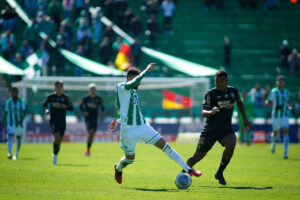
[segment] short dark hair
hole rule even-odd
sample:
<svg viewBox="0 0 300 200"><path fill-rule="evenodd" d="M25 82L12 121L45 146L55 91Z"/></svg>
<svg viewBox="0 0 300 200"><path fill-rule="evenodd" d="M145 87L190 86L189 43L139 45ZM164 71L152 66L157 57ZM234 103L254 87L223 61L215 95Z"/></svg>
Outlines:
<svg viewBox="0 0 300 200"><path fill-rule="evenodd" d="M276 81L278 81L282 79L285 80L285 77L282 75L278 75L276 79Z"/></svg>
<svg viewBox="0 0 300 200"><path fill-rule="evenodd" d="M17 87L12 87L11 90L12 91L20 92L19 91Z"/></svg>
<svg viewBox="0 0 300 200"><path fill-rule="evenodd" d="M215 77L226 77L226 79L228 75L226 74L228 73L223 70L220 70L216 72Z"/></svg>
<svg viewBox="0 0 300 200"><path fill-rule="evenodd" d="M54 84L54 86L58 85L62 85L63 87L63 81L56 81Z"/></svg>
<svg viewBox="0 0 300 200"><path fill-rule="evenodd" d="M127 78L130 77L139 75L141 72L141 70L135 67L130 67L127 71Z"/></svg>

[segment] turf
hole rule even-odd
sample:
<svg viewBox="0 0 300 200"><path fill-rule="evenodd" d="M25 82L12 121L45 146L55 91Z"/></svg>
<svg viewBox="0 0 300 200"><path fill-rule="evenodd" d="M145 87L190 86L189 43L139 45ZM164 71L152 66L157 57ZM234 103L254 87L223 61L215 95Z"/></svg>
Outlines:
<svg viewBox="0 0 300 200"><path fill-rule="evenodd" d="M63 143L58 159L58 166L53 166L51 162L52 144L24 144L21 149L19 160L15 161L6 159L7 152L5 143L0 145L0 199L99 199L131 199L148 199L152 200L159 199L207 199L290 199L300 199L300 145L290 145L290 153L288 161L283 159L283 145L278 145L276 155L271 155L269 145L237 146L233 159L224 174L227 181L227 187L222 186L214 179L214 175L219 165L222 152L222 148L218 143L196 167L204 172L201 178L193 178L192 186L187 190L178 190L174 183L174 177L181 171L180 167L159 150L149 145L138 144L136 149L137 153L135 163L124 170L123 185L117 184L114 179L113 165L119 161L123 154L117 143L98 143L93 145L91 157L84 157L85 143ZM170 144L186 159L194 152L196 144Z"/></svg>

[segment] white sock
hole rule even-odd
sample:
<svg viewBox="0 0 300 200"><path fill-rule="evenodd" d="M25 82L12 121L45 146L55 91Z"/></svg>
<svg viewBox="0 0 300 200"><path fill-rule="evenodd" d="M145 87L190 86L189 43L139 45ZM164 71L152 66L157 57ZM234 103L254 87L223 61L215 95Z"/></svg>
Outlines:
<svg viewBox="0 0 300 200"><path fill-rule="evenodd" d="M119 163L116 168L116 169L118 172L122 172L123 168L124 168L129 164L131 164L135 161L133 160L127 159L124 155L123 159L122 157Z"/></svg>
<svg viewBox="0 0 300 200"><path fill-rule="evenodd" d="M170 158L180 165L183 169L187 172L191 169L185 162L178 153L174 150L167 144L166 143L163 149L163 153L164 151L169 157Z"/></svg>

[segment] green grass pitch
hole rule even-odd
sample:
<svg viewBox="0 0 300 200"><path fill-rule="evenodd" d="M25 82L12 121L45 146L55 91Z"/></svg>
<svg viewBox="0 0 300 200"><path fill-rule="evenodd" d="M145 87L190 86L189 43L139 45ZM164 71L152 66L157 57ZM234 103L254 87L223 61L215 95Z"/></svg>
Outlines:
<svg viewBox="0 0 300 200"><path fill-rule="evenodd" d="M84 157L85 143L63 143L58 159L58 166L51 165L52 144L25 144L21 147L20 158L16 161L7 159L6 144L0 144L0 199L33 199L112 199L133 200L178 199L182 200L191 199L255 199L259 200L266 199L300 199L300 146L292 143L288 160L283 160L283 146L279 144L275 155L271 155L269 145L237 146L233 159L224 173L227 183L226 187L222 186L214 179L214 175L219 165L223 148L217 143L204 159L197 164L195 168L201 170L204 174L199 178L193 177L193 182L189 190L178 190L174 183L174 178L181 170L179 166L158 149L148 145L138 144L136 150L136 159L134 164L127 167L123 174L123 184L119 185L115 182L113 166L123 155L118 143L95 143L92 148L91 157ZM186 160L195 150L196 144L170 144Z"/></svg>

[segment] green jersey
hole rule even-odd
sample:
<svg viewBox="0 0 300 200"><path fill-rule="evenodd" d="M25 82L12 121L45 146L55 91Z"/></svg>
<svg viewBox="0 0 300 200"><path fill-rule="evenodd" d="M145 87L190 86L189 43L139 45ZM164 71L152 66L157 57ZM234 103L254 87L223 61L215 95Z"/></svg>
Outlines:
<svg viewBox="0 0 300 200"><path fill-rule="evenodd" d="M284 118L289 117L288 100L289 100L290 92L286 89L285 89L282 91L281 91L277 88L273 88L270 93L268 99L268 100L272 102L272 118Z"/></svg>
<svg viewBox="0 0 300 200"><path fill-rule="evenodd" d="M7 131L9 132L10 130L13 131L18 127L22 127L23 125L23 121L25 117L26 113L26 105L24 100L19 98L15 101L11 98L6 101L5 106L4 122L3 124L7 126ZM21 125L20 123L21 121Z"/></svg>
<svg viewBox="0 0 300 200"><path fill-rule="evenodd" d="M146 123L146 122L141 112L139 102L139 98L137 92L137 90L133 88L139 85L140 82L147 72L146 70L145 70L132 80L131 81L119 83L117 86L115 99L116 107L115 117L120 119L117 121L121 124L130 125L142 125Z"/></svg>

